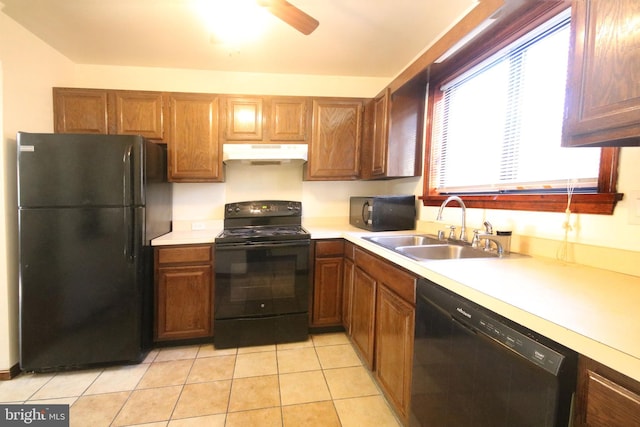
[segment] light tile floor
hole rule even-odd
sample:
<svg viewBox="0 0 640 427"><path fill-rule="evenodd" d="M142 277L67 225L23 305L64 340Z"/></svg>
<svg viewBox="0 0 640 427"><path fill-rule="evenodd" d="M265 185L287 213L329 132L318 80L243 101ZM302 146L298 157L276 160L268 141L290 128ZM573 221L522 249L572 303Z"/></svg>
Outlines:
<svg viewBox="0 0 640 427"><path fill-rule="evenodd" d="M304 426L341 427L362 426L400 426L388 404L354 350L344 333L312 335L306 342L225 350L215 350L212 344L155 349L142 364L68 372L41 374L22 374L9 381L0 381L0 403L61 403L70 405L70 423L72 427L128 426L165 427Z"/></svg>

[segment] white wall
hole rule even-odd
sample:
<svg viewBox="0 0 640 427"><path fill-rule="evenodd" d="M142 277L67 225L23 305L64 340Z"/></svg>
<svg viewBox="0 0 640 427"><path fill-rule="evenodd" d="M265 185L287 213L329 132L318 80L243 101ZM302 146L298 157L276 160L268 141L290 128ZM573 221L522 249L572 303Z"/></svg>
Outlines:
<svg viewBox="0 0 640 427"><path fill-rule="evenodd" d="M6 370L18 362L18 275L17 244L16 154L15 136L17 131L51 132L53 128L51 87L70 83L73 79L74 66L70 61L43 43L0 11L0 50L1 82L0 99L2 147L0 151L0 187L2 191L0 198L0 370Z"/></svg>

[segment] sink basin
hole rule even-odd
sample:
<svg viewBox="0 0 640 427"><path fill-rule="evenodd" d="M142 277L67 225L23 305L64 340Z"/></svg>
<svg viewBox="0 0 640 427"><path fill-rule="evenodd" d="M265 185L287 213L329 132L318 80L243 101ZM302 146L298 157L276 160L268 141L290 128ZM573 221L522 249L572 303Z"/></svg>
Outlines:
<svg viewBox="0 0 640 427"><path fill-rule="evenodd" d="M442 241L438 240L436 236L422 235L395 235L389 236L381 236L363 237L365 239L391 249L394 249L398 247L409 246L436 245L443 245Z"/></svg>
<svg viewBox="0 0 640 427"><path fill-rule="evenodd" d="M464 258L498 258L499 256L493 252L488 252L467 246L444 244L439 245L419 246L405 246L396 247L395 251L412 258L420 261L425 260L466 259Z"/></svg>

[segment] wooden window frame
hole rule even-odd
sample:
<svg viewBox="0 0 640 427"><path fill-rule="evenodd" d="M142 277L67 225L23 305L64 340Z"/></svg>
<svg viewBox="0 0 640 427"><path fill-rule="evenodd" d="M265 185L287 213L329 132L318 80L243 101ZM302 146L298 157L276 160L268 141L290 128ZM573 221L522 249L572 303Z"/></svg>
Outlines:
<svg viewBox="0 0 640 427"><path fill-rule="evenodd" d="M453 56L440 64L433 64L430 68L429 90L427 104L427 130L425 140L425 160L423 182L423 194L420 198L425 206L439 206L450 194L439 194L429 182L431 174L430 168L433 106L438 97L439 88L445 80L449 80L490 56L510 43L570 6L570 2L560 0L541 2L528 2L520 8L499 18L487 31L475 39ZM579 213L612 215L617 202L623 198L623 194L616 192L620 148L602 148L597 192L589 193L573 193L571 201L571 212ZM564 212L567 207L567 193L544 193L520 194L514 193L478 194L464 195L465 205L470 208L478 208L532 211L555 212Z"/></svg>

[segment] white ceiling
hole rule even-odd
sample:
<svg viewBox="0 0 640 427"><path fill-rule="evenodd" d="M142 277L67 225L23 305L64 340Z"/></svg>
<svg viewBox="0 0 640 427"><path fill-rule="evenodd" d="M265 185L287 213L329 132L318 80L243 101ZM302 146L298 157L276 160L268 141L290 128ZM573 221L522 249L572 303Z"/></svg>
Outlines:
<svg viewBox="0 0 640 427"><path fill-rule="evenodd" d="M321 24L311 35L305 36L273 16L271 29L260 41L233 50L219 43L212 43L204 23L194 11L190 0L0 0L5 6L3 12L75 63L126 66L138 66L248 72L383 77L394 77L476 4L476 0L288 0L293 4L318 20Z"/></svg>

